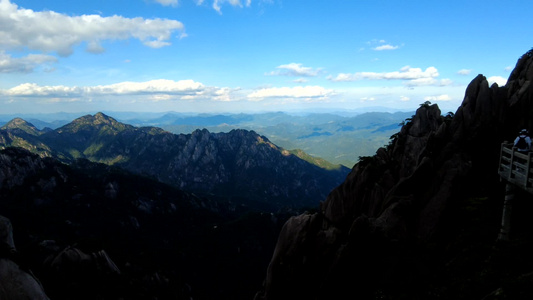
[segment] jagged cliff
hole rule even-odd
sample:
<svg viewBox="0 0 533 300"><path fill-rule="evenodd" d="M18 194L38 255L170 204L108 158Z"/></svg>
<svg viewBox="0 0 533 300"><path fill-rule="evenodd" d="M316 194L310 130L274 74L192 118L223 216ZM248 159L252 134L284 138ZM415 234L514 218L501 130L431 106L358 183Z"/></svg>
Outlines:
<svg viewBox="0 0 533 300"><path fill-rule="evenodd" d="M480 299L498 299L497 294L521 300L524 292L523 286L502 288L507 281L533 284L530 276L522 276L533 271L533 265L529 256L516 254L525 249L531 250L531 237L527 228L520 240L521 247L511 248L518 252L511 255L495 243L500 223L503 186L497 174L500 145L503 141L513 139L520 128L533 129L533 51L529 51L519 59L505 87L489 86L484 75L479 75L468 85L463 102L454 114L443 116L437 105L423 104L412 118L391 141L388 147L378 149L375 155L364 159L354 166L344 183L332 191L316 213L297 216L287 221L281 233L267 273L263 290L256 295L256 299ZM520 263L503 259L514 256L514 260L523 259Z"/></svg>

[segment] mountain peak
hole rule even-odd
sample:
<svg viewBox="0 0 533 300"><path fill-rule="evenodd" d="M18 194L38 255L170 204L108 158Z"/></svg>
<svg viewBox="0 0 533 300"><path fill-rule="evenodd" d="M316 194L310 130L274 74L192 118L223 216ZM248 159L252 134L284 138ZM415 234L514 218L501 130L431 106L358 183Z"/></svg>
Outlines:
<svg viewBox="0 0 533 300"><path fill-rule="evenodd" d="M18 129L23 131L31 135L39 135L40 131L32 124L28 122L21 118L14 118L3 126L0 129L5 129L3 130L10 129Z"/></svg>
<svg viewBox="0 0 533 300"><path fill-rule="evenodd" d="M57 130L60 132L76 132L80 130L95 130L103 131L120 132L125 130L133 126L122 123L111 117L106 115L101 112L99 112L94 115L86 115L76 119L59 129Z"/></svg>

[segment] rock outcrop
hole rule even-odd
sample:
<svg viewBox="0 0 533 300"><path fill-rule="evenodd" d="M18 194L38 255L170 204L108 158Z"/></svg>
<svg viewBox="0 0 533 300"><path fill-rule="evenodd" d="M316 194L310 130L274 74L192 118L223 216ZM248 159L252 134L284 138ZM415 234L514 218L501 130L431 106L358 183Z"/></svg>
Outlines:
<svg viewBox="0 0 533 300"><path fill-rule="evenodd" d="M285 224L268 270L263 290L256 295L256 299L375 299L382 297L389 299L400 297L427 299L450 296L457 292L455 299L462 299L458 291L464 292L466 288L448 285L450 278L434 274L447 268L464 254L453 247L462 242L461 235L474 226L470 220L463 220L464 208L476 199L485 199L477 205L492 213L484 220L491 226L486 229L494 239L482 241L491 246L496 238L499 223L498 204L501 200L502 188L497 172L500 144L514 137L521 127L533 129L533 87L530 83L533 78L533 50L520 58L505 87L489 86L485 76L479 75L468 85L463 103L454 114L442 115L437 105L422 104L413 117L393 139L388 147L378 149L374 156L365 158L355 165L345 182L332 191L316 213L294 217ZM487 232L476 232L481 237L486 237ZM483 291L478 292L477 297L481 300Z"/></svg>
<svg viewBox="0 0 533 300"><path fill-rule="evenodd" d="M67 165L52 158L43 158L19 147L0 150L0 211L13 222L19 254L15 252L10 225L5 225L6 230L0 230L0 267L9 272L21 270L32 270L51 299L189 299L192 294L201 299L251 299L260 282L275 243L277 233L287 217L279 214L261 213L234 214L226 204L185 192L160 182L130 173L118 168L83 160ZM4 282L6 273L0 273L0 288Z"/></svg>
<svg viewBox="0 0 533 300"><path fill-rule="evenodd" d="M13 229L10 220L0 215L0 299L19 300L33 299L38 300L47 300L49 299L40 283L33 275L30 270L25 270L14 261L17 254L13 238Z"/></svg>

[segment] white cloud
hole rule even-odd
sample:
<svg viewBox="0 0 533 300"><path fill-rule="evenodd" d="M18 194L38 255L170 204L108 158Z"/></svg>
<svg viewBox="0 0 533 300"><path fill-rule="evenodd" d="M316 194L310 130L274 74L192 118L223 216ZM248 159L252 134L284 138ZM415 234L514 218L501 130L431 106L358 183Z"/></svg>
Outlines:
<svg viewBox="0 0 533 300"><path fill-rule="evenodd" d="M102 86L98 86L86 88L88 93L93 94L134 94L157 93L180 94L195 92L200 91L204 89L204 85L198 82L191 80L183 80L177 81L160 79L158 80L154 80L143 82L122 82L120 83Z"/></svg>
<svg viewBox="0 0 533 300"><path fill-rule="evenodd" d="M457 70L457 74L462 75L468 75L470 74L472 70L470 69L462 69L458 71Z"/></svg>
<svg viewBox="0 0 533 300"><path fill-rule="evenodd" d="M430 96L424 97L424 100L427 101L449 101L453 99L449 96L450 95L444 94L442 95L434 96Z"/></svg>
<svg viewBox="0 0 533 300"><path fill-rule="evenodd" d="M400 96L400 101L405 102L405 101L409 101L411 99L409 97L405 96Z"/></svg>
<svg viewBox="0 0 533 300"><path fill-rule="evenodd" d="M122 82L108 85L88 86L84 87L59 85L57 86L41 86L34 83L25 83L6 90L0 90L0 95L4 96L12 100L20 99L37 98L47 101L53 98L55 102L85 101L90 102L94 100L113 99L117 97L134 101L140 102L148 100L158 102L166 100L185 100L192 101L196 100L217 101L221 101L226 102L231 101L242 100L242 96L236 94L241 88L235 88L206 86L201 83L191 80L183 80L177 81L162 79L142 82Z"/></svg>
<svg viewBox="0 0 533 300"><path fill-rule="evenodd" d="M499 76L490 76L492 77L488 77L487 80L490 87L493 83L497 83L499 87L500 86L505 86L506 82L507 84L507 79L503 77Z"/></svg>
<svg viewBox="0 0 533 300"><path fill-rule="evenodd" d="M256 101L261 100L265 98L322 98L334 95L336 93L332 90L326 89L320 86L297 86L295 87L266 88L263 88L249 94L248 97L251 100Z"/></svg>
<svg viewBox="0 0 533 300"><path fill-rule="evenodd" d="M227 102L236 100L233 95L235 92L241 90L238 88L233 89L231 88L226 87L222 88L216 88L214 89L212 99L216 101L220 101Z"/></svg>
<svg viewBox="0 0 533 300"><path fill-rule="evenodd" d="M298 63L291 63L289 64L281 65L275 68L279 69L266 74L267 75L292 76L298 76L311 77L316 76L320 73L321 69L315 69L308 67L303 67L302 64Z"/></svg>
<svg viewBox="0 0 533 300"><path fill-rule="evenodd" d="M172 6L174 7L178 5L178 0L153 0L156 2L164 6Z"/></svg>
<svg viewBox="0 0 533 300"><path fill-rule="evenodd" d="M434 78L439 76L438 70L434 67L429 67L424 71L419 68L412 68L409 66L405 66L398 71L390 72L376 73L378 72L359 72L352 74L341 73L336 77L330 80L337 81L353 81L365 79L374 80L409 80L429 78Z"/></svg>
<svg viewBox="0 0 533 300"><path fill-rule="evenodd" d="M25 48L46 52L55 52L62 56L69 56L73 51L73 47L83 42L89 42L88 51L100 51L99 42L105 40L123 40L133 38L139 40L149 47L157 48L169 45L169 41L173 32L178 31L184 32L184 25L180 22L175 20L161 19L127 18L119 16L102 17L98 15L91 15L71 16L51 11L37 11L21 8L7 0L0 0L0 49L7 50L19 50Z"/></svg>
<svg viewBox="0 0 533 300"><path fill-rule="evenodd" d="M394 50L399 48L399 46L395 46L388 44L384 44L386 45L381 45L373 48L373 50L377 51L390 50Z"/></svg>
<svg viewBox="0 0 533 300"><path fill-rule="evenodd" d="M24 83L12 88L8 90L2 91L2 94L9 96L13 96L34 97L38 96L57 97L76 97L80 96L83 92L83 88L76 87L58 86L40 86L34 83Z"/></svg>
<svg viewBox="0 0 533 300"><path fill-rule="evenodd" d="M308 80L304 78L300 78L293 80L293 82L298 83L304 83L308 82Z"/></svg>
<svg viewBox="0 0 533 300"><path fill-rule="evenodd" d="M448 79L437 80L436 78L440 75L438 71L435 67L429 67L424 70L420 68L412 68L409 66L405 66L398 71L390 72L384 72L380 73L376 72L339 73L336 77L331 76L327 77L330 81L343 82L363 80L405 80L404 84L408 86L424 86L431 85L444 86L451 85L452 81Z"/></svg>
<svg viewBox="0 0 533 300"><path fill-rule="evenodd" d="M419 78L417 79L409 80L404 82L405 85L409 87L422 86L447 86L452 85L453 81L449 79L444 79L438 80L434 78Z"/></svg>
<svg viewBox="0 0 533 300"><path fill-rule="evenodd" d="M509 71L508 72L513 70L513 66L508 66L504 68L505 71Z"/></svg>
<svg viewBox="0 0 533 300"><path fill-rule="evenodd" d="M38 66L49 63L53 63L58 62L56 58L52 56L41 54L30 54L24 57L15 58L10 55L5 53L4 51L0 51L0 73L30 73Z"/></svg>
<svg viewBox="0 0 533 300"><path fill-rule="evenodd" d="M370 101L374 101L377 99L374 97L363 97L359 99L363 102Z"/></svg>
<svg viewBox="0 0 533 300"><path fill-rule="evenodd" d="M227 2L228 3L232 6L237 7L243 7L243 6L240 0L213 0L213 2L212 7L220 14L222 14L220 5ZM251 4L251 0L246 0L246 7L249 7ZM198 3L202 3L204 1L202 0L203 1L198 1Z"/></svg>
<svg viewBox="0 0 533 300"><path fill-rule="evenodd" d="M367 42L368 45L373 46L371 49L375 51L380 51L395 50L401 47L397 45L393 45L389 43L387 43L387 41L383 39L374 39L372 40Z"/></svg>
<svg viewBox="0 0 533 300"><path fill-rule="evenodd" d="M98 96L96 95L121 95L144 94L192 94L205 90L205 86L201 83L190 80L173 81L160 79L161 80L155 80L143 82L124 82L108 85L104 85L85 87L51 86L40 86L34 83L25 83L4 91L3 94L10 96L23 96L27 97L36 96L65 97Z"/></svg>
<svg viewBox="0 0 533 300"><path fill-rule="evenodd" d="M87 44L87 46L86 51L90 53L97 54L99 54L105 52L105 50L98 42L92 41Z"/></svg>

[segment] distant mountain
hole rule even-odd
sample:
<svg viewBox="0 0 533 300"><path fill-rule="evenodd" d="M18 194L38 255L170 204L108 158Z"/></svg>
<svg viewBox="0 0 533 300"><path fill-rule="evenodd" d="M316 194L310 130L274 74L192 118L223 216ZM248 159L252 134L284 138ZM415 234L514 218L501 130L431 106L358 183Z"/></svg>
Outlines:
<svg viewBox="0 0 533 300"><path fill-rule="evenodd" d="M40 131L21 120L11 122L0 130L0 143L3 147L12 146L19 146L44 156L56 157L67 163L79 158L85 158L92 161L120 167L135 173L145 175L188 191L205 194L212 194L231 199L237 207L245 206L275 211L283 207L291 209L306 206L314 205L325 198L331 190L343 180L349 170L341 166L334 166L318 159L313 159L301 151L292 152L306 158L305 160L273 144L265 137L248 130L233 130L228 133L211 133L206 130L197 130L190 134L173 134L156 127L136 127L122 123L102 113L81 117L64 126L51 131Z"/></svg>
<svg viewBox="0 0 533 300"><path fill-rule="evenodd" d="M51 156L51 149L38 139L40 135L46 132L37 129L33 124L29 123L24 120L19 118L15 118L4 125L5 126L0 127L0 148L4 148L7 146L20 147L39 153L43 156Z"/></svg>
<svg viewBox="0 0 533 300"><path fill-rule="evenodd" d="M137 119L129 120L132 124L140 126L145 125L157 126L174 133L189 133L201 127L213 132L228 132L234 129L244 129L253 130L266 137L277 145L286 149L300 149L314 156L320 157L335 164L342 164L349 167L353 166L358 160L359 156L366 156L374 154L377 148L388 144L391 136L399 131L401 122L412 116L415 112L369 112L352 115L347 115L328 113L318 113L295 115L282 112L274 112L258 114L198 115L192 116L174 113L169 113L159 118L141 120Z"/></svg>
<svg viewBox="0 0 533 300"><path fill-rule="evenodd" d="M105 113L124 123L139 127L150 126L159 127L176 134L188 134L198 129L206 129L212 132L229 132L235 129L243 129L252 130L267 137L272 143L289 150L300 149L316 157L320 157L334 164L342 164L351 168L358 160L360 156L374 155L376 149L389 143L391 136L399 131L401 123L415 112L385 111L381 108L374 108L374 111L364 111L320 113L315 112L299 113L274 112L250 114L222 114L180 113L174 112L154 113L111 112ZM36 128L41 129L47 127L55 129L67 124L79 116L71 114L44 114L42 115L23 115L24 119L34 124ZM0 115L0 125L3 119L7 122L16 116ZM65 117L71 117L70 121L65 121Z"/></svg>
<svg viewBox="0 0 533 300"><path fill-rule="evenodd" d="M0 129L11 130L17 130L17 129L27 134L36 136L41 134L40 130L39 130L32 124L20 118L14 118L14 119L4 125L4 126L0 127Z"/></svg>

